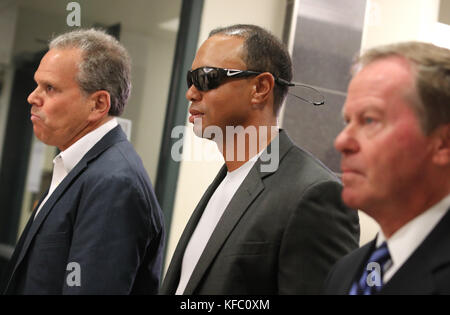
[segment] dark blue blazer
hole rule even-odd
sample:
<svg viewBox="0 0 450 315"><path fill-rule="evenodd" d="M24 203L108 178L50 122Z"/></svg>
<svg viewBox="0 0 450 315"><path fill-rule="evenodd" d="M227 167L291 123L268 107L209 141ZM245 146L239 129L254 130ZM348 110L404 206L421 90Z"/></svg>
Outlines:
<svg viewBox="0 0 450 315"><path fill-rule="evenodd" d="M162 214L147 174L139 157L119 125L102 138L82 159L60 184L47 201L34 221L35 209L22 235L11 259L8 272L2 286L2 294L154 294L158 291L163 254L164 233Z"/></svg>
<svg viewBox="0 0 450 315"><path fill-rule="evenodd" d="M385 295L411 294L430 295L443 294L447 295L450 294L450 210L447 213L425 239L381 290L378 294ZM331 295L344 295L348 294L355 278L359 278L365 265L376 245L376 238L364 246L354 251L337 262L328 276L324 288L324 294Z"/></svg>

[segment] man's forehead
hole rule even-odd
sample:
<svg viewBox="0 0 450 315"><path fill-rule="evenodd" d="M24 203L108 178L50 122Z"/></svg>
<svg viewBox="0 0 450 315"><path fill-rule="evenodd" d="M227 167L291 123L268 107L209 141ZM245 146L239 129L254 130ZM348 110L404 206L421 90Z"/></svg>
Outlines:
<svg viewBox="0 0 450 315"><path fill-rule="evenodd" d="M210 44L231 45L241 45L243 44L245 40L243 37L239 36L223 34L215 34L204 41L205 46L206 45Z"/></svg>
<svg viewBox="0 0 450 315"><path fill-rule="evenodd" d="M236 68L245 67L245 63L242 59L244 39L240 37L234 36L222 35L218 34L207 39L202 45L198 51L193 63L193 69L204 66L208 66Z"/></svg>
<svg viewBox="0 0 450 315"><path fill-rule="evenodd" d="M81 50L74 48L70 48L68 49L50 49L44 56L41 60L39 67L44 69L57 67L73 68L77 68L79 63L81 60Z"/></svg>
<svg viewBox="0 0 450 315"><path fill-rule="evenodd" d="M53 81L61 79L63 76L65 80L69 77L75 78L76 74L78 71L78 66L81 59L81 51L77 49L50 49L44 56L41 60L39 66L34 75L35 80Z"/></svg>
<svg viewBox="0 0 450 315"><path fill-rule="evenodd" d="M387 85L394 85L405 86L413 83L414 77L411 64L404 58L397 56L388 56L371 62L360 69L356 74L352 80L352 82L359 80L364 80L367 84Z"/></svg>
<svg viewBox="0 0 450 315"><path fill-rule="evenodd" d="M352 79L349 86L347 98L354 99L360 99L373 97L388 98L402 96L413 91L415 85L414 82L414 76L409 65L403 62L398 58L385 58L369 64L360 70Z"/></svg>

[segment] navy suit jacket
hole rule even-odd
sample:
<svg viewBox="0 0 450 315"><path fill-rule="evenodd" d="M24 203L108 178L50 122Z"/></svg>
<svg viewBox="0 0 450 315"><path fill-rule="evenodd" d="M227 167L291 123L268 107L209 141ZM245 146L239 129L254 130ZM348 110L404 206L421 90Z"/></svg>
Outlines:
<svg viewBox="0 0 450 315"><path fill-rule="evenodd" d="M5 294L153 294L157 292L162 264L164 234L162 214L147 174L139 157L119 125L104 136L82 159L60 184L44 205L34 221L35 209L17 245L9 265L9 270L3 283L1 292Z"/></svg>
<svg viewBox="0 0 450 315"><path fill-rule="evenodd" d="M261 158L256 162L228 205L210 238L187 284L184 294L252 295L320 293L324 281L329 271L337 260L357 247L359 240L359 223L356 211L350 209L341 202L341 185L337 177L314 157L293 144L285 132L281 131L279 135L279 167L271 171L263 171ZM227 173L225 165L205 193L193 213L179 241L170 264L161 289L160 294L174 294L178 286L185 249L212 195ZM273 146L274 140L270 145L270 150L277 150Z"/></svg>
<svg viewBox="0 0 450 315"><path fill-rule="evenodd" d="M382 288L379 294L389 295L398 294L450 294L450 208L447 213L408 259L393 276ZM342 295L348 294L355 279L359 278L366 263L376 244L376 239L341 259L333 268L329 275L324 288L324 294Z"/></svg>

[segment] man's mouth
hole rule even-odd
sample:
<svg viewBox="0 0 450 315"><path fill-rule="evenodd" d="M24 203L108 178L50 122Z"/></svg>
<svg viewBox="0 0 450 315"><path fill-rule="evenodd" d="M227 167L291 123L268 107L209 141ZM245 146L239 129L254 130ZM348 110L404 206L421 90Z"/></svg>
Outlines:
<svg viewBox="0 0 450 315"><path fill-rule="evenodd" d="M363 172L362 172L355 168L342 165L341 168L341 179L344 184L352 182L355 178L359 177L364 176Z"/></svg>
<svg viewBox="0 0 450 315"><path fill-rule="evenodd" d="M38 115L35 113L31 112L31 118L30 116L31 121L40 120L42 120L42 118Z"/></svg>
<svg viewBox="0 0 450 315"><path fill-rule="evenodd" d="M189 118L189 122L192 123L194 123L194 120L199 119L201 119L203 115L205 114L199 111L194 109L190 109L189 112L192 115Z"/></svg>

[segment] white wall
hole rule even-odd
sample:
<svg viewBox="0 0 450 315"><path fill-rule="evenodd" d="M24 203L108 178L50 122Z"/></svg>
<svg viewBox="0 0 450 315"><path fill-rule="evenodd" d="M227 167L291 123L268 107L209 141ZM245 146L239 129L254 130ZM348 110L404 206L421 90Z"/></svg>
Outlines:
<svg viewBox="0 0 450 315"><path fill-rule="evenodd" d="M214 147L215 145L205 140L198 139L192 132L192 126L186 121L187 125L184 142L184 147L191 146L202 148L209 153L208 159L213 159L214 161L182 161L180 168L173 214L169 236L166 260L166 268L167 268L181 234L196 205L224 162L220 154ZM286 0L272 0L206 0L204 4L198 48L207 37L210 31L215 28L239 23L246 24L255 24L264 27L281 39L285 15ZM188 150L183 152L187 157L192 156ZM189 104L186 100L186 109Z"/></svg>
<svg viewBox="0 0 450 315"><path fill-rule="evenodd" d="M421 40L425 31L432 25L437 22L440 0L368 0L367 5L365 25L362 42L362 49L367 49L379 45L392 43L411 40Z"/></svg>
<svg viewBox="0 0 450 315"><path fill-rule="evenodd" d="M159 151L164 124L168 93L172 71L173 57L175 50L176 32L173 36L163 37L151 37L147 35L128 31L125 26L121 36L121 41L128 50L132 59L132 78L133 84L132 91L129 102L126 107L123 117L132 120L132 142L137 152L143 161L144 166L148 173L154 186L156 177L159 155Z"/></svg>

